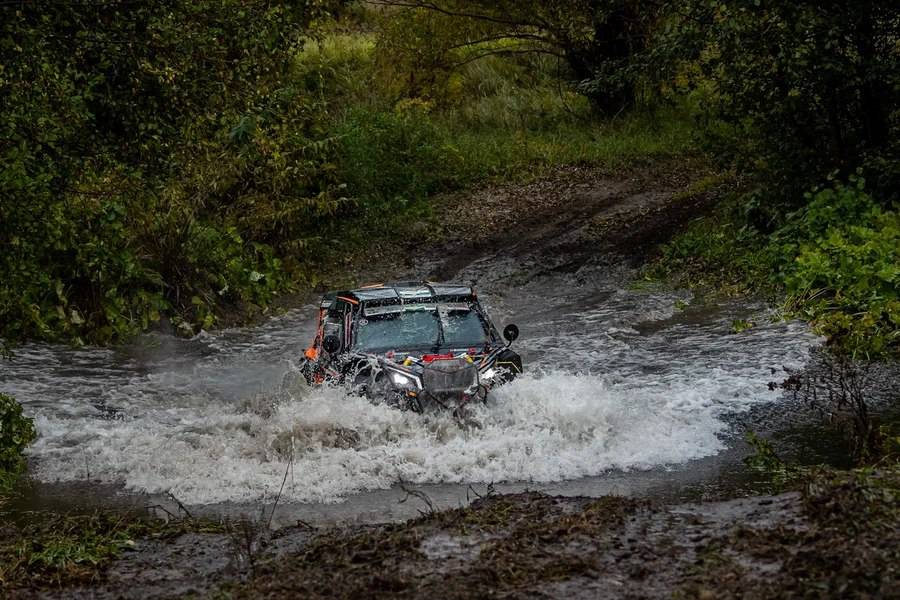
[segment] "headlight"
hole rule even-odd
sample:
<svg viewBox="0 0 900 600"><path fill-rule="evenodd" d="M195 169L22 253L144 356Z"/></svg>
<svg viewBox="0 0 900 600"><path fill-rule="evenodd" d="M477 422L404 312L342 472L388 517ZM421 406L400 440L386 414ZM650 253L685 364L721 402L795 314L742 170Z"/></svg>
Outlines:
<svg viewBox="0 0 900 600"><path fill-rule="evenodd" d="M413 385L413 381L411 378L400 373L395 372L391 374L392 380L395 386L400 387L410 387Z"/></svg>
<svg viewBox="0 0 900 600"><path fill-rule="evenodd" d="M392 373L392 379L394 384L400 386L408 385L411 381L410 377L397 373Z"/></svg>
<svg viewBox="0 0 900 600"><path fill-rule="evenodd" d="M486 380L494 377L496 373L494 368L492 367L485 370L485 371L481 373L481 378Z"/></svg>

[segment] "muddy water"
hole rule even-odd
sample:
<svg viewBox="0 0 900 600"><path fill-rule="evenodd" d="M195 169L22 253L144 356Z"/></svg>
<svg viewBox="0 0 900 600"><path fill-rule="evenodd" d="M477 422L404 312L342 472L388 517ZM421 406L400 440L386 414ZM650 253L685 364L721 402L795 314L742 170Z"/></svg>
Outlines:
<svg viewBox="0 0 900 600"><path fill-rule="evenodd" d="M634 272L609 260L571 265L546 254L538 258L475 257L454 277L460 281L478 280L482 299L500 327L514 321L523 332L516 346L525 359L527 375L499 390L462 425L445 414L417 415L370 404L336 389L310 389L297 381L295 363L313 330L314 304L300 308L257 327L202 334L189 340L153 334L117 349L78 349L34 344L18 349L14 360L0 365L0 390L21 400L41 435L29 454L34 481L13 501L12 510L168 503L169 492L184 503L210 513L257 513L281 494L275 524L297 521L380 521L415 516L423 501L405 498L400 483L423 489L438 506L456 506L492 482L499 491L538 489L565 494L682 494L722 485L742 485L739 443L744 427L764 428L783 400L766 388L773 368L802 365L816 339L798 322L775 322L765 305L743 302L687 305L686 293L634 285ZM758 325L740 334L730 333L734 319L752 320ZM435 265L422 262L411 268L420 278L436 271Z"/></svg>

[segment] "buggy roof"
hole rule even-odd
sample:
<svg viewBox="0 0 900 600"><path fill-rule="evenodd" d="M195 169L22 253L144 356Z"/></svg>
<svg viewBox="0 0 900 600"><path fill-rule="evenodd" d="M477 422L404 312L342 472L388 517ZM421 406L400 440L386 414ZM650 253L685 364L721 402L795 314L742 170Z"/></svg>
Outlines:
<svg viewBox="0 0 900 600"><path fill-rule="evenodd" d="M412 301L458 301L462 299L476 298L475 292L472 286L450 283L414 282L396 282L366 286L361 288L327 293L322 299L321 308L328 308L339 298L362 304L383 304L404 303Z"/></svg>

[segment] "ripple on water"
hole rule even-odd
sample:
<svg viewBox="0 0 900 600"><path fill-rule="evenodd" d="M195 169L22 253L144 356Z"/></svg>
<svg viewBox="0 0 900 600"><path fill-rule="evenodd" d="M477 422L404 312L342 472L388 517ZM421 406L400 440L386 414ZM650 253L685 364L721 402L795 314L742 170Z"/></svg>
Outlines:
<svg viewBox="0 0 900 600"><path fill-rule="evenodd" d="M184 340L152 335L125 350L72 349L43 345L25 346L0 374L0 390L16 395L35 418L41 436L31 451L37 477L45 481L76 481L89 477L143 491L170 491L187 503L254 501L275 496L287 471L286 500L331 502L361 491L386 488L401 480L415 483L517 481L550 482L596 475L612 470L640 470L671 467L720 452L730 443L727 433L733 415L778 398L765 387L771 368L802 365L814 338L799 323L770 323L765 307L738 303L678 312L673 306L684 294L624 290L615 282L563 287L551 277L485 299L501 325L513 314L523 330L519 344L530 373L496 392L488 405L476 407L466 428L445 415L418 415L376 406L336 389L280 388L283 377L314 329L312 305L252 329L236 329ZM754 319L759 325L737 336L728 332L734 318Z"/></svg>

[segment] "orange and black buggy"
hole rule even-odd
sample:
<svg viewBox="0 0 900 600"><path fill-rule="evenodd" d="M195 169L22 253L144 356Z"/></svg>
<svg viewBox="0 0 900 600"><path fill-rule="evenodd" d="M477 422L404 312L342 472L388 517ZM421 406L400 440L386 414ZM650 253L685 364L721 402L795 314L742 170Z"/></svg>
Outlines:
<svg viewBox="0 0 900 600"><path fill-rule="evenodd" d="M518 336L518 327L508 324L501 336L479 302L473 288L465 285L414 282L402 282L329 293L321 300L317 336L306 352L300 370L309 384L335 383L346 385L374 400L404 409L419 411L432 407L456 410L473 401L484 401L492 388L509 381L522 372L522 358L509 347Z"/></svg>

